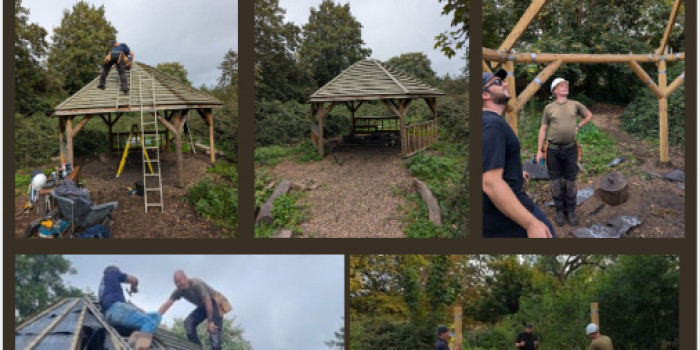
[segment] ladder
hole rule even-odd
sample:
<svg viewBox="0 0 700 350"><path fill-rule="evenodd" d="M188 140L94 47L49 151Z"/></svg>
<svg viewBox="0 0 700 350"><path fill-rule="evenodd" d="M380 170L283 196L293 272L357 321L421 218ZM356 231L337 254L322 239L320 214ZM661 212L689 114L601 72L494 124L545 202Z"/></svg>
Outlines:
<svg viewBox="0 0 700 350"><path fill-rule="evenodd" d="M145 78L139 73L139 95L141 126L141 139L143 151L142 156L143 166L142 170L143 178L145 212L148 212L149 207L160 207L161 211L164 211L163 201L161 175L161 168L159 151L160 145L160 140L158 132L158 117L156 109L155 82L154 77ZM153 119L151 120L144 116L144 87L150 88L152 101ZM146 169L154 165L157 170L151 173L147 173ZM146 155L146 150L152 150L150 160ZM148 140L146 138L146 131L153 131ZM149 84L151 86L143 86Z"/></svg>

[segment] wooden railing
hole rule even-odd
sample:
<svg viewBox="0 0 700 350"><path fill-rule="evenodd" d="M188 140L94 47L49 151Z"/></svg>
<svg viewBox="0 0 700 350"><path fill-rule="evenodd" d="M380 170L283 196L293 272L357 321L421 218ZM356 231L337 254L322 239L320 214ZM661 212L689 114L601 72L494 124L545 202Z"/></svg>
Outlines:
<svg viewBox="0 0 700 350"><path fill-rule="evenodd" d="M418 151L427 147L438 140L438 127L436 119L429 121L411 125L405 127L404 140L401 142L406 145L403 147L405 156L409 156L414 154Z"/></svg>

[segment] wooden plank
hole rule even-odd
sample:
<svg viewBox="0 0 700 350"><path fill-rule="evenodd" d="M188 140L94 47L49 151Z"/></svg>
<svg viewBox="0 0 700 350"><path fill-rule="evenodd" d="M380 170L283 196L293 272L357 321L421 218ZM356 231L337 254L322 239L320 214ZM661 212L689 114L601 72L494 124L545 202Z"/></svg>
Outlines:
<svg viewBox="0 0 700 350"><path fill-rule="evenodd" d="M83 306L74 330L74 332L69 349L72 350L78 350L77 346L78 342L79 337L80 338L82 331L83 324L86 312L87 312L87 307Z"/></svg>
<svg viewBox="0 0 700 350"><path fill-rule="evenodd" d="M667 98L661 97L659 100L659 109L660 113L659 128L660 156L660 163L669 163L668 129ZM665 61L660 61L658 67L659 73L658 77L659 87L660 91L665 91L667 87L667 76L666 72L667 68Z"/></svg>
<svg viewBox="0 0 700 350"><path fill-rule="evenodd" d="M43 329L25 349L26 350L31 350L37 346L45 336L55 328L65 317L67 315L71 312L73 307L81 300L77 298L73 303L66 307L65 311L63 311L60 315L56 316L50 324Z"/></svg>
<svg viewBox="0 0 700 350"><path fill-rule="evenodd" d="M535 57L532 57L533 53L506 53L506 52L483 48L482 51L484 59L488 61L497 62L541 63L547 63L561 60L565 63L626 63L631 61L642 62L640 63L666 61L672 62L685 60L685 53L669 54L662 55L654 54L567 54L545 53L534 53Z"/></svg>

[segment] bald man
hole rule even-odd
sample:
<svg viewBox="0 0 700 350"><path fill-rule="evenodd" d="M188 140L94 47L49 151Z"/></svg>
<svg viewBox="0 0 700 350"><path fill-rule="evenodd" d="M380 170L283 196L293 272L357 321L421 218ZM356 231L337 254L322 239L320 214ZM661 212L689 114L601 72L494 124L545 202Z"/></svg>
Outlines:
<svg viewBox="0 0 700 350"><path fill-rule="evenodd" d="M188 339L192 342L201 346L197 331L198 325L206 319L207 321L207 330L209 334L209 339L212 350L217 350L221 349L221 331L223 324L223 315L230 310L230 306L225 297L200 279L194 278L188 278L183 270L176 270L173 276L174 283L176 288L166 302L160 307L159 312L162 316L171 307L173 303L183 297L197 307L192 311L184 321L184 326Z"/></svg>

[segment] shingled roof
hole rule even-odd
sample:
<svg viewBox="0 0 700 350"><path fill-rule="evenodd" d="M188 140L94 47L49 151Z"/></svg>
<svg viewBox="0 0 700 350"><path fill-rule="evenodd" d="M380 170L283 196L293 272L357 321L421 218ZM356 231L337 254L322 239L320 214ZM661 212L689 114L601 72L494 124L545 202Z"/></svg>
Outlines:
<svg viewBox="0 0 700 350"><path fill-rule="evenodd" d="M366 59L357 62L346 69L333 79L310 96L308 102L349 101L389 99L394 98L420 98L444 96L443 92L397 68L375 59Z"/></svg>
<svg viewBox="0 0 700 350"><path fill-rule="evenodd" d="M83 348L84 342L97 341L101 338L95 335L104 332L103 344L98 348L111 349L131 349L126 340L125 336L106 322L96 300L91 300L86 297L80 298L66 298L48 308L36 316L20 325L15 329L15 349L62 349L75 350ZM171 350L200 350L199 346L168 331L159 328L156 332L150 349Z"/></svg>
<svg viewBox="0 0 700 350"><path fill-rule="evenodd" d="M144 111L153 111L153 91L150 83L155 83L156 110L175 110L193 108L221 108L223 103L212 96L187 85L148 65L138 62L134 62L131 69L126 71L127 81L131 91L127 94L121 93L118 73L117 69L111 69L106 81L106 90L97 89L99 76L89 83L79 91L54 108L52 116L98 114L116 112L131 112L140 111L141 105L140 94L142 89ZM138 86L141 81L141 88Z"/></svg>

